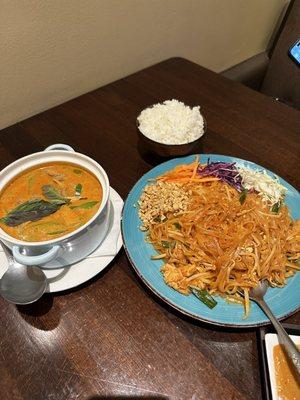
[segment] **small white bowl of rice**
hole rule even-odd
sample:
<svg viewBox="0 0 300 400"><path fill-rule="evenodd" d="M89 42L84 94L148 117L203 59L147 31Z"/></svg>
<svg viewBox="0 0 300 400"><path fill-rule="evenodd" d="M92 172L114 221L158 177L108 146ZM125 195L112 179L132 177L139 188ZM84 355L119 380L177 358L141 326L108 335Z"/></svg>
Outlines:
<svg viewBox="0 0 300 400"><path fill-rule="evenodd" d="M163 157L169 157L178 156L201 152L202 148L202 139L206 129L206 122L200 111L200 106L190 107L177 100L171 99L151 106L143 110L137 118L137 125L140 137L147 149L149 151Z"/></svg>

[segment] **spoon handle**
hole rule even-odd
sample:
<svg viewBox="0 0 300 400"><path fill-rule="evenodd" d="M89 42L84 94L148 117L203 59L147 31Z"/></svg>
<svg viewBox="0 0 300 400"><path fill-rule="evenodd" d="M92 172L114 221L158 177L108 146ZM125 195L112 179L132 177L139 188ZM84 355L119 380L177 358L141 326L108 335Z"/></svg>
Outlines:
<svg viewBox="0 0 300 400"><path fill-rule="evenodd" d="M279 343L283 345L287 354L290 358L293 363L296 370L300 377L300 353L297 347L291 339L281 324L274 315L264 300L256 300L256 301L260 306L268 317L272 323L276 330L278 335Z"/></svg>
<svg viewBox="0 0 300 400"><path fill-rule="evenodd" d="M11 264L14 262L14 258L13 258L11 250L2 242L1 241L1 246L6 257L10 265Z"/></svg>

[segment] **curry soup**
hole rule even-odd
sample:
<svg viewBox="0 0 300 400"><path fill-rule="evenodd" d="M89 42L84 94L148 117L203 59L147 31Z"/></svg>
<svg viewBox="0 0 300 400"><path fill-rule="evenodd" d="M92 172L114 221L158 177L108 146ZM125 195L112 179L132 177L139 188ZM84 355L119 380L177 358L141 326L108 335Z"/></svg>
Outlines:
<svg viewBox="0 0 300 400"><path fill-rule="evenodd" d="M56 163L42 164L26 171L19 175L6 185L0 194L0 227L9 235L20 240L36 242L50 240L68 234L83 225L95 215L101 203L103 193L101 185L97 178L91 173L82 167L68 163Z"/></svg>

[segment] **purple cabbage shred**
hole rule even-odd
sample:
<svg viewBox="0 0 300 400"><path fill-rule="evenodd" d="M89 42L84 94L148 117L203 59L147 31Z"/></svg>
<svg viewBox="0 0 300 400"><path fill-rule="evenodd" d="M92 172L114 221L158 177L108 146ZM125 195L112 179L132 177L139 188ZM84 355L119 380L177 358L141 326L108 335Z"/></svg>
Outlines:
<svg viewBox="0 0 300 400"><path fill-rule="evenodd" d="M242 178L239 173L236 167L234 161L233 163L219 162L210 162L208 159L208 164L204 167L199 166L197 173L203 177L209 176L213 176L218 178L222 181L227 183L235 188L240 192L243 190L242 182Z"/></svg>

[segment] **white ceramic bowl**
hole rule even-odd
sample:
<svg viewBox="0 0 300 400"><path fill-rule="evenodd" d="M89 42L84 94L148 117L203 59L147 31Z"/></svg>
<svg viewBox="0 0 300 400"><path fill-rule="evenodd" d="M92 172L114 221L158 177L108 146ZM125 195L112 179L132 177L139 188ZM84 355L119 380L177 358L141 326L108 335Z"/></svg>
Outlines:
<svg viewBox="0 0 300 400"><path fill-rule="evenodd" d="M103 198L97 213L85 224L76 230L64 236L51 240L39 242L32 242L22 241L12 237L0 228L0 239L11 249L16 260L21 263L27 265L39 265L43 268L48 269L64 267L77 262L83 259L95 250L100 244L106 236L109 224L109 181L106 172L97 162L85 155L75 152L70 146L61 144L56 144L46 148L45 151L32 154L17 160L2 170L0 174L0 190L16 176L28 169L45 163L54 162L67 162L75 164L88 170L98 178L103 190Z"/></svg>

